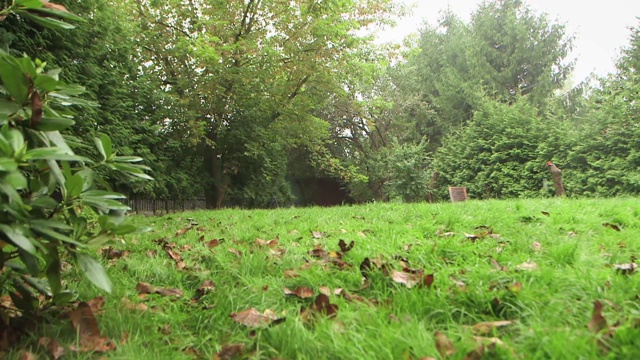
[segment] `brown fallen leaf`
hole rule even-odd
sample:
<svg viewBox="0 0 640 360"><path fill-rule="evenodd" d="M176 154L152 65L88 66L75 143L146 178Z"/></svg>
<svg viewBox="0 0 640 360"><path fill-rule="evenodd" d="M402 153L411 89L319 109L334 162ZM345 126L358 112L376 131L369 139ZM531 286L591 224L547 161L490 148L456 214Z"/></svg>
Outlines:
<svg viewBox="0 0 640 360"><path fill-rule="evenodd" d="M615 224L607 223L603 223L602 226L609 228L616 231L621 231L621 229L619 225Z"/></svg>
<svg viewBox="0 0 640 360"><path fill-rule="evenodd" d="M274 247L278 245L278 238L277 238L270 240L266 240L258 238L255 240L255 244L259 246L261 246Z"/></svg>
<svg viewBox="0 0 640 360"><path fill-rule="evenodd" d="M632 262L633 263L619 264L614 264L613 267L617 272L623 275L630 275L636 272L638 266L636 263Z"/></svg>
<svg viewBox="0 0 640 360"><path fill-rule="evenodd" d="M114 249L111 247L104 247L106 248L102 248L102 256L108 260L115 260L123 258L129 256L131 253L131 251L125 250Z"/></svg>
<svg viewBox="0 0 640 360"><path fill-rule="evenodd" d="M303 320L307 321L312 319L316 316L320 314L325 315L329 318L334 318L337 314L338 306L330 303L329 296L322 294L318 294L313 303L308 306L310 307L302 308L300 315Z"/></svg>
<svg viewBox="0 0 640 360"><path fill-rule="evenodd" d="M327 251L324 250L321 245L318 245L314 247L315 248L311 250L307 253L311 256L319 258L323 258L327 256L328 255Z"/></svg>
<svg viewBox="0 0 640 360"><path fill-rule="evenodd" d="M241 357L242 353L245 346L244 344L228 344L223 346L221 350L215 354L213 360L230 360L236 357Z"/></svg>
<svg viewBox="0 0 640 360"><path fill-rule="evenodd" d="M195 302L199 300L206 294L211 291L215 290L215 283L209 279L206 279L202 284L196 291L196 293L192 299L192 302Z"/></svg>
<svg viewBox="0 0 640 360"><path fill-rule="evenodd" d="M427 287L431 287L434 281L434 274L426 274L428 275L424 275L422 279L421 285Z"/></svg>
<svg viewBox="0 0 640 360"><path fill-rule="evenodd" d="M79 347L74 346L70 346L70 350L75 351L90 352L88 351L103 352L114 350L116 347L115 343L110 339L101 335L96 318L92 312L90 306L85 302L81 302L76 309L69 312L69 317L76 333L79 334Z"/></svg>
<svg viewBox="0 0 640 360"><path fill-rule="evenodd" d="M205 244L208 248L214 248L220 245L222 241L217 239L213 239L209 241Z"/></svg>
<svg viewBox="0 0 640 360"><path fill-rule="evenodd" d="M120 304L121 307L130 310L134 310L142 312L146 312L148 310L148 306L146 304L142 303L135 303L133 302L129 299L125 297L121 299Z"/></svg>
<svg viewBox="0 0 640 360"><path fill-rule="evenodd" d="M252 308L239 312L230 314L230 317L235 321L243 325L250 327L259 327L268 325L272 323L277 320L279 320L273 311L267 309L262 313L254 308Z"/></svg>
<svg viewBox="0 0 640 360"><path fill-rule="evenodd" d="M237 257L241 257L242 256L242 252L241 251L231 247L227 249L229 250L228 251L237 256Z"/></svg>
<svg viewBox="0 0 640 360"><path fill-rule="evenodd" d="M540 252L542 249L542 244L540 242L536 241L532 243L531 248L534 252Z"/></svg>
<svg viewBox="0 0 640 360"><path fill-rule="evenodd" d="M300 276L296 270L294 269L288 269L284 271L284 277L287 278L295 278Z"/></svg>
<svg viewBox="0 0 640 360"><path fill-rule="evenodd" d="M330 288L325 286L320 286L318 289L320 293L325 295L327 296L331 296L333 292L332 292Z"/></svg>
<svg viewBox="0 0 640 360"><path fill-rule="evenodd" d="M538 269L538 265L534 262L530 261L528 261L514 267L516 270L525 271L537 270Z"/></svg>
<svg viewBox="0 0 640 360"><path fill-rule="evenodd" d="M442 358L446 358L456 353L456 350L453 344L442 332L436 331L434 334L435 337L436 347L439 353Z"/></svg>
<svg viewBox="0 0 640 360"><path fill-rule="evenodd" d="M19 356L18 359L19 360L38 360L38 356L30 352L26 351L22 351Z"/></svg>
<svg viewBox="0 0 640 360"><path fill-rule="evenodd" d="M157 257L157 250L148 250L145 254L146 256L150 258L154 258Z"/></svg>
<svg viewBox="0 0 640 360"><path fill-rule="evenodd" d="M170 258L175 261L179 261L182 260L181 255L174 251L170 249L166 249L165 251Z"/></svg>
<svg viewBox="0 0 640 360"><path fill-rule="evenodd" d="M294 295L298 297L303 299L308 298L310 298L314 296L314 294L313 290L307 287L298 287L294 290L291 290L285 287L283 291L285 295Z"/></svg>
<svg viewBox="0 0 640 360"><path fill-rule="evenodd" d="M398 283L404 284L407 288L411 288L417 284L422 280L423 274L419 273L412 273L400 271L393 270L391 274L392 280Z"/></svg>
<svg viewBox="0 0 640 360"><path fill-rule="evenodd" d="M46 349L47 353L51 356L51 359L56 360L60 359L65 353L65 348L59 344L56 340L46 337L42 337L38 339L38 345Z"/></svg>
<svg viewBox="0 0 640 360"><path fill-rule="evenodd" d="M175 288L171 289L163 288L158 288L150 284L142 282L140 282L136 285L136 289L140 295L153 294L159 294L165 296L171 296L182 297L183 293L180 289Z"/></svg>
<svg viewBox="0 0 640 360"><path fill-rule="evenodd" d="M541 211L542 214L546 216L550 216L550 213L546 211Z"/></svg>
<svg viewBox="0 0 640 360"><path fill-rule="evenodd" d="M498 263L499 262L492 257L490 257L490 261L492 265L496 270L501 271L506 271L507 269Z"/></svg>
<svg viewBox="0 0 640 360"><path fill-rule="evenodd" d="M316 239L319 239L324 237L326 235L323 232L315 231L310 232L312 233L312 237Z"/></svg>
<svg viewBox="0 0 640 360"><path fill-rule="evenodd" d="M361 274L365 279L368 279L369 277L369 273L372 269L372 265L371 261L367 256L361 263L359 267Z"/></svg>
<svg viewBox="0 0 640 360"><path fill-rule="evenodd" d="M592 317L590 321L587 326L590 331L597 334L603 330L608 328L607 322L603 315L602 316L603 304L597 299L594 303Z"/></svg>
<svg viewBox="0 0 640 360"><path fill-rule="evenodd" d="M93 314L99 314L103 312L103 308L105 303L105 299L103 296L99 296L95 298L88 301L87 302L87 303L90 307Z"/></svg>
<svg viewBox="0 0 640 360"><path fill-rule="evenodd" d="M347 245L345 241L341 239L340 239L338 244L340 248L342 253L345 253L351 250L354 246L354 241L352 241Z"/></svg>
<svg viewBox="0 0 640 360"><path fill-rule="evenodd" d="M476 335L486 335L491 333L495 329L510 325L515 322L511 320L502 320L504 321L482 322L476 324L471 327L472 332Z"/></svg>
<svg viewBox="0 0 640 360"><path fill-rule="evenodd" d="M484 357L485 353L485 344L481 344L466 354L463 360L480 360Z"/></svg>
<svg viewBox="0 0 640 360"><path fill-rule="evenodd" d="M175 236L180 236L184 234L192 228L192 226L188 226L188 227L183 228L179 230L175 233Z"/></svg>
<svg viewBox="0 0 640 360"><path fill-rule="evenodd" d="M464 233L465 238L469 239L473 242L474 242L481 237L479 235Z"/></svg>

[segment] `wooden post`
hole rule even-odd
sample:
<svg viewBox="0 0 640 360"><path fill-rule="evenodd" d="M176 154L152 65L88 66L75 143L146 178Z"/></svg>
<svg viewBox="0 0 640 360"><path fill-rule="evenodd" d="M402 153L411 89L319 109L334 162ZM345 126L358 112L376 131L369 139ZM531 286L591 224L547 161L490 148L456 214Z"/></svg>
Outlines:
<svg viewBox="0 0 640 360"><path fill-rule="evenodd" d="M556 194L556 196L561 197L566 196L562 181L561 170L554 164L550 161L547 161L546 165L551 173L555 188Z"/></svg>
<svg viewBox="0 0 640 360"><path fill-rule="evenodd" d="M449 192L451 201L454 202L459 202L468 200L467 190L466 187L449 187Z"/></svg>
<svg viewBox="0 0 640 360"><path fill-rule="evenodd" d="M430 181L429 188L429 192L427 195L427 199L429 203L434 203L436 202L435 195L439 173L435 171L434 171L431 182Z"/></svg>

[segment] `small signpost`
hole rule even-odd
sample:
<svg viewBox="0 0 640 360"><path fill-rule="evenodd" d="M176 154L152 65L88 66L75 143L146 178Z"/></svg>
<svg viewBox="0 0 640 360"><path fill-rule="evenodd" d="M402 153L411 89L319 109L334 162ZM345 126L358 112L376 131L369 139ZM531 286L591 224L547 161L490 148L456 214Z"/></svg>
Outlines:
<svg viewBox="0 0 640 360"><path fill-rule="evenodd" d="M466 187L449 187L449 193L451 201L452 202L460 202L468 200L467 189Z"/></svg>

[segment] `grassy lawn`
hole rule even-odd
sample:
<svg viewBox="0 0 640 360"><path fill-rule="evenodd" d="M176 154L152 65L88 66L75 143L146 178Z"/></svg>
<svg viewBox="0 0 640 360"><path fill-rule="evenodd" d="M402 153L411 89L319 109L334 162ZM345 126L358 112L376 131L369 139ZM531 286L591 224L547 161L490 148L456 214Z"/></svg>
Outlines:
<svg viewBox="0 0 640 360"><path fill-rule="evenodd" d="M629 271L640 252L640 203L638 199L548 200L476 201L454 204L378 204L332 208L202 211L155 217L134 217L132 221L153 227L153 232L129 237L104 259L116 290L111 294L102 294L72 270L68 287L79 290L83 301L104 295L105 303L96 316L102 336L112 339L118 347L100 354L66 351L63 359L107 358L112 359L410 359L435 358L466 359L640 359L640 276ZM36 330L23 349L46 355L45 347L36 345L41 336L50 338L67 347L78 343L81 335L74 333L70 320L61 317ZM21 354L18 350L7 357L17 359Z"/></svg>

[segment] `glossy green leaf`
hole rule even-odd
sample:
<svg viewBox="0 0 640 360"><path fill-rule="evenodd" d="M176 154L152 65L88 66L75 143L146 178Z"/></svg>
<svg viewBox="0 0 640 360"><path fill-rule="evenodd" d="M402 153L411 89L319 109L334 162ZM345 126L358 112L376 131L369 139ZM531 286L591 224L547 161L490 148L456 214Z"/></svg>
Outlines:
<svg viewBox="0 0 640 360"><path fill-rule="evenodd" d="M2 181L17 190L22 190L28 188L28 182L25 176L19 171L13 171L4 176ZM2 167L1 164L2 161L0 157L0 171Z"/></svg>
<svg viewBox="0 0 640 360"><path fill-rule="evenodd" d="M43 117L36 127L37 130L44 131L57 131L64 130L74 125L75 121L71 119L67 118L57 118Z"/></svg>
<svg viewBox="0 0 640 360"><path fill-rule="evenodd" d="M66 193L66 200L69 201L79 196L81 193L84 186L84 179L80 175L76 174L66 179L65 183Z"/></svg>
<svg viewBox="0 0 640 360"><path fill-rule="evenodd" d="M28 19L44 27L54 29L74 29L75 26L66 22L57 19L45 17L38 16L26 11L15 11L18 13Z"/></svg>
<svg viewBox="0 0 640 360"><path fill-rule="evenodd" d="M9 240L15 245L30 254L36 254L36 249L31 240L28 236L25 230L21 226L17 225L11 225L0 224L0 231L4 233Z"/></svg>
<svg viewBox="0 0 640 360"><path fill-rule="evenodd" d="M0 171L4 171L8 172L16 170L18 168L18 164L12 158L2 157L0 159Z"/></svg>
<svg viewBox="0 0 640 360"><path fill-rule="evenodd" d="M110 293L112 290L112 284L105 270L101 264L97 260L90 256L85 254L77 254L78 264L84 272L88 279L95 285L99 288L104 290Z"/></svg>
<svg viewBox="0 0 640 360"><path fill-rule="evenodd" d="M14 99L16 103L20 106L27 101L28 97L29 82L25 75L20 69L20 65L18 64L16 59L8 55L0 55L0 78L2 81L4 86Z"/></svg>
<svg viewBox="0 0 640 360"><path fill-rule="evenodd" d="M37 75L34 81L34 85L40 90L47 93L55 90L57 86L58 82L57 79L54 78L48 75L42 74L38 74L40 75Z"/></svg>

